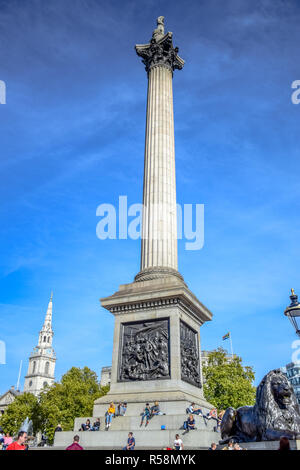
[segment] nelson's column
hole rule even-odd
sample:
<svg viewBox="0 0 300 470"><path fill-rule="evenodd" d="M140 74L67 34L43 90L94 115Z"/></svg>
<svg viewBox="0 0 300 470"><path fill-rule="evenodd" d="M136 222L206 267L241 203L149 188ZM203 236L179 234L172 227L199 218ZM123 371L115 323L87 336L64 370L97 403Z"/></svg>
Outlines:
<svg viewBox="0 0 300 470"><path fill-rule="evenodd" d="M128 404L127 414L136 413L142 409L142 403L158 400L163 411L169 414L184 410L187 404L193 401L208 409L212 407L203 397L200 345L200 327L205 322L211 320L212 314L196 297L188 288L182 276L178 271L177 256L177 229L173 99L172 82L174 70L183 68L185 61L178 56L178 48L173 46L172 33L164 31L164 17L159 17L149 44L135 45L136 54L142 59L148 78L147 114L146 123L143 199L144 210L143 217L140 272L136 275L133 283L121 285L116 293L109 297L101 299L101 304L115 316L115 325L112 364L111 385L109 394L97 400L94 406L94 416L103 416L110 401L118 402L126 400Z"/></svg>

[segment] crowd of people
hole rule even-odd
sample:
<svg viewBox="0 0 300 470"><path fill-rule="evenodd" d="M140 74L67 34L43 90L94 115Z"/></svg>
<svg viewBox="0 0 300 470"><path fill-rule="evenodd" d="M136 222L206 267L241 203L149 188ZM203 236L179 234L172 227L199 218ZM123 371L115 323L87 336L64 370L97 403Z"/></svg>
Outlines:
<svg viewBox="0 0 300 470"><path fill-rule="evenodd" d="M112 402L111 402L105 414L105 429L108 430L111 425L112 421L112 417L113 418L120 416L124 416L126 415L127 407L127 402L120 402L117 406ZM80 428L79 431L99 431L101 425L100 418L97 418L96 421L95 421L92 426L90 419L87 419L86 423L82 423Z"/></svg>
<svg viewBox="0 0 300 470"><path fill-rule="evenodd" d="M17 436L15 440L13 438L9 433L3 433L1 430L0 435L0 441L1 449L10 451L11 450L28 450L27 437L28 439L27 433L24 431L20 431Z"/></svg>
<svg viewBox="0 0 300 470"><path fill-rule="evenodd" d="M197 430L195 417L202 417L205 421L213 420L216 422L215 431L220 432L221 424L225 411L218 411L215 407L206 413L198 406L192 402L186 410L187 418L183 424L182 429L184 429L183 435L192 430ZM8 431L5 433L0 427L0 450L28 450L28 434L24 431L19 431L14 440ZM127 407L127 402L120 402L116 407L112 401L105 414L105 429L108 430L111 424L113 418L126 415ZM160 410L159 401L155 401L152 407L148 401L140 414L141 418L140 427L145 423L145 427L148 425L150 420L155 416L162 416L166 414ZM247 450L234 440L230 440L226 445L221 446L213 442L208 450L212 451L217 450ZM88 418L85 423L82 423L79 431L100 431L100 418L96 418L93 424ZM180 434L176 434L172 447L165 447L164 450L184 450L184 445ZM133 436L133 432L129 432L127 442L122 450L134 450L136 445L135 437ZM83 450L83 448L79 443L80 437L75 434L72 444L65 449L68 450ZM290 449L289 439L283 436L280 441L278 450L285 451ZM55 433L62 431L62 425L58 424L55 429ZM161 429L166 429L162 424Z"/></svg>
<svg viewBox="0 0 300 470"><path fill-rule="evenodd" d="M186 410L187 418L184 422L182 427L183 431L182 436L192 430L197 430L195 416L200 417L207 421L211 420L215 421L214 431L220 432L221 424L225 411L225 410L218 411L215 407L207 412L203 412L203 410L193 402L189 406ZM161 411L158 401L155 401L152 407L148 401L140 414L141 418L140 427L144 425L147 426L152 418L157 415L161 416L166 414ZM127 403L125 402L119 403L116 407L112 401L109 406L105 414L105 429L108 430L114 417L121 416L125 416L127 408ZM208 450L247 450L238 443L231 440L225 445L221 446L213 442ZM176 434L172 447L165 447L164 450L184 450L184 445L180 434ZM86 423L82 425L80 430L100 430L100 420L99 417L92 427L89 418ZM128 433L128 439L126 444L123 448L123 450L134 450L135 448L136 442L132 432ZM280 441L279 450L290 450L289 445L289 440L284 437ZM74 441L70 447L74 446L79 441ZM163 425L160 429L166 429ZM76 435L74 438L80 438Z"/></svg>
<svg viewBox="0 0 300 470"><path fill-rule="evenodd" d="M113 418L120 416L125 416L127 409L127 402L121 402L116 406L112 401L105 413L105 430L109 430ZM143 426L145 419L145 428L149 423L150 419L157 415L166 415L160 409L159 402L155 401L152 407L149 403L146 403L145 407L140 414L141 418L140 427ZM97 418L93 425L91 424L91 420L87 418L86 422L81 424L79 431L99 431L101 425L100 418ZM55 430L60 430L59 428Z"/></svg>
<svg viewBox="0 0 300 470"><path fill-rule="evenodd" d="M214 451L215 450L247 450L244 448L240 447L239 443L236 443L232 440L230 440L227 445L223 446L218 449L218 447L216 443L212 443L211 446L208 450Z"/></svg>

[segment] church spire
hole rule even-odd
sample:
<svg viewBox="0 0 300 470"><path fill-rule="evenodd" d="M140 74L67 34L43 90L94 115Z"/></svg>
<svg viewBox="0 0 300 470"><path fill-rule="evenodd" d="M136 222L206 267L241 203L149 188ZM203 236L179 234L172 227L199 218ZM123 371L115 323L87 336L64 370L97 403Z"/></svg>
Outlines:
<svg viewBox="0 0 300 470"><path fill-rule="evenodd" d="M30 392L37 396L38 396L43 388L47 385L51 386L54 382L54 376L56 360L56 356L52 344L54 334L52 328L53 293L51 291L51 294L47 310L42 328L39 333L38 345L33 350L29 358L29 363L27 375L25 377L24 392Z"/></svg>
<svg viewBox="0 0 300 470"><path fill-rule="evenodd" d="M51 292L50 301L49 301L44 323L40 332L38 346L41 347L48 347L52 346L53 331L52 328L52 320L53 298L53 292Z"/></svg>
<svg viewBox="0 0 300 470"><path fill-rule="evenodd" d="M46 315L43 327L43 329L49 329L49 327L52 331L52 316L53 298L53 292L51 292L50 300L48 306Z"/></svg>

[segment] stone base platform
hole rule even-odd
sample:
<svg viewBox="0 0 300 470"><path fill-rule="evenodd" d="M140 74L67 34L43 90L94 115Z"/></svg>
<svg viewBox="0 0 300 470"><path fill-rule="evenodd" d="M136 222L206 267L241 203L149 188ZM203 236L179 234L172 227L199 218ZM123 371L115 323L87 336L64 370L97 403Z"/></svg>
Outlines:
<svg viewBox="0 0 300 470"><path fill-rule="evenodd" d="M104 416L107 409L106 405L102 404L95 407L98 412L92 417L75 418L74 431L62 432L57 432L55 435L54 448L64 448L71 444L76 433L80 436L80 443L84 448L93 449L122 449L126 444L128 436L128 432L132 431L136 440L136 449L147 449L160 450L164 447L172 447L175 439L175 435L178 434L182 437L185 449L205 449L209 447L212 441L217 443L220 439L220 433L213 432L217 422L213 419L208 420L200 416L195 415L196 430L191 431L183 435L184 431L182 427L188 415L184 412L191 402L164 402L160 403L160 410L166 415L154 416L150 421L146 428L144 419L144 425L140 428L141 414L145 405L143 400L143 403L128 403L126 416L118 416L112 419L112 423L108 431L105 430L105 420ZM85 423L88 418L93 423L97 418L100 418L100 431L79 431L81 424ZM203 413L207 413L210 409L202 407ZM165 426L165 430L161 430L161 426Z"/></svg>
<svg viewBox="0 0 300 470"><path fill-rule="evenodd" d="M219 438L220 434L212 431L200 430L194 430L182 436L183 431L175 430L144 430L133 431L136 442L136 450L161 450L165 447L172 447L175 439L175 434L180 434L186 450L191 449L208 449L212 442L216 442ZM76 432L80 437L80 443L85 449L114 450L120 450L126 445L128 436L128 431L114 431L111 427L109 431L89 432ZM56 433L54 447L64 449L73 442L74 431Z"/></svg>

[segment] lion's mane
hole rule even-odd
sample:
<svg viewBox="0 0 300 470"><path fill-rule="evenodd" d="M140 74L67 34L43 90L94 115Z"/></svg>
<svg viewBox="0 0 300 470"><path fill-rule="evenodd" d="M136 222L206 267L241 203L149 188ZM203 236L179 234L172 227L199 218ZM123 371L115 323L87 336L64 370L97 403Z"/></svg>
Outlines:
<svg viewBox="0 0 300 470"><path fill-rule="evenodd" d="M274 378L291 387L287 380L286 376L278 369L269 372L262 380L257 389L256 396L256 403L254 407L254 411L257 417L258 434L263 440L265 431L268 429L275 429L280 430L282 427L282 421L285 421L284 426L286 430L294 431L300 433L300 410L293 390L290 397L290 403L285 410L282 410L274 397L272 389L272 382ZM293 419L288 419L290 417Z"/></svg>

